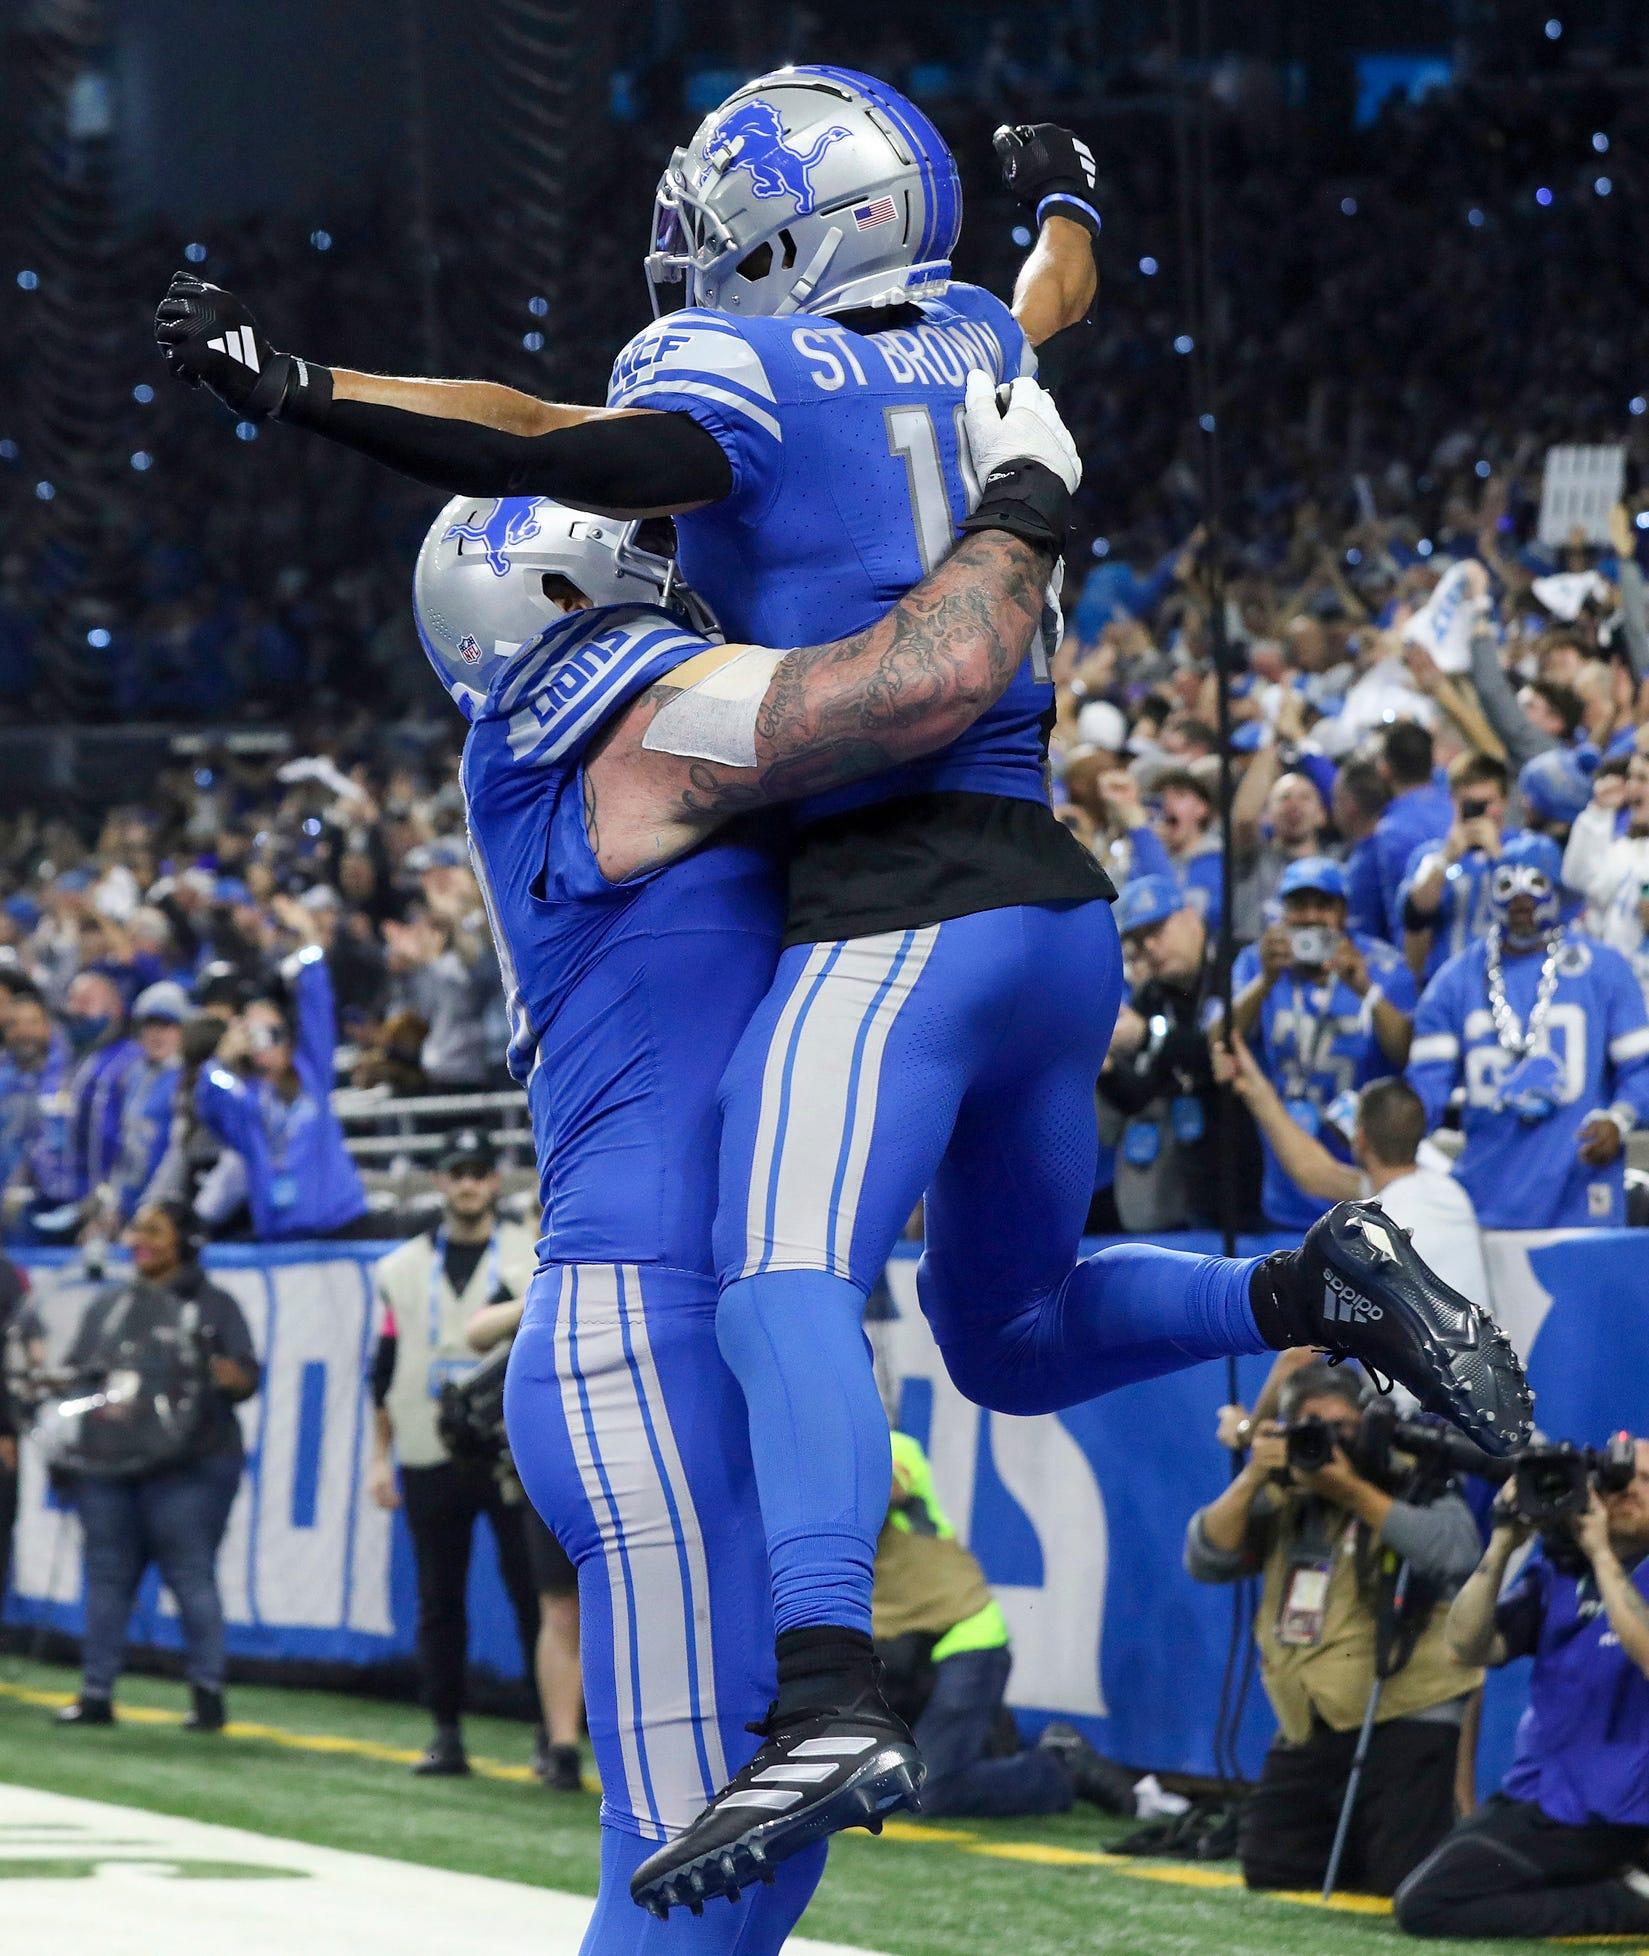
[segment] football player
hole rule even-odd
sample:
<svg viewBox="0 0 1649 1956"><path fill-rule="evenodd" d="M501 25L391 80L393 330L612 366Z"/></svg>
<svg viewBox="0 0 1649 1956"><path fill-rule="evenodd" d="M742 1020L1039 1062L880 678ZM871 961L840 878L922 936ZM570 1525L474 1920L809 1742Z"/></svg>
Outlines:
<svg viewBox="0 0 1649 1956"><path fill-rule="evenodd" d="M823 1869L823 1847L791 1860L742 1855L721 1887L753 1887L737 1910L665 1928L635 1912L628 1885L642 1859L685 1827L755 1745L746 1732L775 1694L767 1560L739 1389L716 1348L712 1249L718 1080L773 971L783 914L781 855L753 812L819 784L903 761L952 737L1008 683L1037 627L1076 459L1045 399L1024 399L1003 420L986 392L982 446L1014 451L948 561L882 622L838 642L787 652L716 643L670 564L640 547L636 526L537 501L450 505L428 534L415 575L415 610L426 652L470 725L462 765L471 847L508 986L511 1071L529 1095L541 1181L545 1235L508 1375L511 1450L531 1499L579 1567L586 1704L604 1794L601 1890L585 1951L766 1956L783 1942ZM736 760L706 763L696 752L707 727Z"/></svg>
<svg viewBox="0 0 1649 1956"><path fill-rule="evenodd" d="M718 1333L746 1395L773 1576L780 1690L767 1746L690 1830L638 1872L636 1898L653 1907L717 1889L757 1831L776 1853L840 1824L856 1800L901 1804L918 1767L909 1736L880 1701L869 1640L871 1565L889 1488L885 1425L859 1328L863 1297L914 1202L928 1190L922 1301L961 1389L1004 1410L1040 1410L1201 1358L1305 1342L1346 1348L1369 1338L1368 1323L1323 1324L1326 1263L1360 1291L1400 1285L1370 1356L1493 1444L1521 1426L1521 1378L1503 1347L1488 1405L1475 1402L1461 1359L1489 1335L1472 1306L1424 1290L1378 1218L1329 1217L1291 1266L1182 1260L1145 1247L1073 1266L1096 1150L1092 1091L1117 1006L1121 964L1105 876L1048 807L1042 723L1050 692L1028 662L989 710L942 752L802 802L790 847L785 952L724 1082ZM660 317L618 356L605 412L548 405L493 387L332 373L270 349L240 302L179 275L156 326L172 364L246 411L278 412L442 485L506 494L532 489L609 509L676 512L683 568L735 637L773 646L864 627L940 559L971 495L957 424L966 391L1029 373L1034 345L1084 315L1094 290L1095 170L1085 145L1050 125L1001 133L1005 173L1040 225L1012 307L949 277L961 206L954 160L921 110L873 78L825 67L786 69L746 85L710 116L661 181L648 273L656 294L681 284L689 306ZM697 736L707 765L730 759L713 726Z"/></svg>
<svg viewBox="0 0 1649 1956"><path fill-rule="evenodd" d="M1489 874L1490 932L1447 963L1427 987L1418 1006L1407 1074L1435 1126L1456 1084L1465 1083L1464 1148L1453 1170L1473 1198L1482 1227L1517 1229L1624 1225L1624 1139L1649 1113L1649 1018L1632 968L1619 952L1562 921L1561 854L1552 838L1524 833L1509 840Z"/></svg>

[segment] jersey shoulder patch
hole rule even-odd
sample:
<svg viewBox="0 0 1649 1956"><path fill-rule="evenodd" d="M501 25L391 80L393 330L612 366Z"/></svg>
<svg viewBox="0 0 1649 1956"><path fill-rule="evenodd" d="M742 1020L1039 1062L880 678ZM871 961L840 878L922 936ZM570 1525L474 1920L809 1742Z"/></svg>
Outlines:
<svg viewBox="0 0 1649 1956"><path fill-rule="evenodd" d="M664 674L707 649L712 642L656 607L605 607L556 627L510 665L492 689L480 721L503 727L508 756L517 766L540 767L575 761L609 719Z"/></svg>
<svg viewBox="0 0 1649 1956"><path fill-rule="evenodd" d="M778 442L783 441L775 393L758 348L735 319L697 308L662 316L641 331L618 353L609 384L607 403L613 407L655 407L677 411L695 405L728 415Z"/></svg>

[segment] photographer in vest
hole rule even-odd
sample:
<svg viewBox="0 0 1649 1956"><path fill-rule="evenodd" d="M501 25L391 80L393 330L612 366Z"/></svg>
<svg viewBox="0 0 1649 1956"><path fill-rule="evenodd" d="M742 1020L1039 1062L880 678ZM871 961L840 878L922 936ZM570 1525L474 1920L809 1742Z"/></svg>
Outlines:
<svg viewBox="0 0 1649 1956"><path fill-rule="evenodd" d="M1365 1475L1354 1462L1363 1425L1358 1379L1319 1361L1292 1372L1280 1390L1280 1421L1264 1421L1241 1438L1252 1445L1248 1460L1223 1494L1191 1517L1186 1543L1186 1567L1195 1580L1220 1584L1258 1575L1263 1585L1254 1630L1265 1686L1280 1725L1258 1784L1243 1807L1238 1851L1248 1887L1316 1890L1323 1881L1361 1727L1392 1627L1392 1594L1400 1563L1409 1564L1409 1588L1441 1598L1465 1581L1478 1561L1479 1537L1469 1508L1451 1483ZM1407 1612L1418 1631L1403 1661L1385 1677L1370 1749L1352 1818L1345 1869L1346 1885L1386 1896L1444 1839L1453 1824L1455 1764L1465 1706L1484 1674L1453 1656L1444 1631L1444 1610ZM1322 1464L1307 1469L1297 1435L1309 1428Z"/></svg>
<svg viewBox="0 0 1649 1956"><path fill-rule="evenodd" d="M55 1718L64 1728L114 1723L113 1698L132 1606L146 1568L155 1563L177 1606L193 1705L184 1728L212 1734L224 1728L225 1635L215 1562L245 1465L242 1435L233 1408L258 1390L259 1368L247 1323L236 1300L202 1274L195 1220L182 1204L156 1201L140 1207L125 1232L136 1281L114 1283L90 1304L62 1364L85 1393L142 1374L147 1352L158 1362L172 1355L184 1371L198 1364L204 1371L200 1392L166 1393L192 1409L181 1430L139 1418L143 1400L134 1401L126 1428L132 1453L125 1471L117 1451L72 1474L83 1537L86 1588L82 1693Z"/></svg>
<svg viewBox="0 0 1649 1956"><path fill-rule="evenodd" d="M444 1212L438 1227L402 1244L376 1265L375 1282L382 1313L370 1376L375 1415L369 1493L386 1510L404 1505L413 1549L418 1591L418 1648L424 1695L435 1725L431 1746L412 1770L420 1776L457 1776L470 1771L461 1731L468 1638L466 1595L474 1528L483 1515L491 1526L501 1573L518 1629L541 1755L548 1746L533 1673L538 1611L524 1530L525 1499L509 1465L452 1457L439 1436L437 1420L442 1384L465 1377L478 1363L465 1333L478 1310L524 1296L535 1265L535 1239L527 1229L498 1217L500 1183L495 1154L485 1137L469 1130L458 1135L440 1167Z"/></svg>

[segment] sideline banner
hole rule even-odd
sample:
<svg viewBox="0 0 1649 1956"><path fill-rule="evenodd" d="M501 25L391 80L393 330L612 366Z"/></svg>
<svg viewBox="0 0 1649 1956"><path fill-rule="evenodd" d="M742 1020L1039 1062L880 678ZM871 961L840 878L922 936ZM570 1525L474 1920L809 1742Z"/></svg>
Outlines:
<svg viewBox="0 0 1649 1956"><path fill-rule="evenodd" d="M1226 1374L1218 1363L1131 1388L1056 1417L1021 1419L981 1412L951 1387L915 1301L915 1256L905 1253L888 1272L897 1315L878 1340L897 1381L901 1423L928 1446L942 1503L983 1562L1013 1629L1015 1668L1009 1697L1033 1728L1051 1716L1073 1719L1106 1753L1140 1767L1209 1773L1232 1622L1231 1593L1191 1583L1180 1562L1186 1519L1225 1484L1226 1459L1212 1439ZM241 1411L250 1460L219 1563L233 1655L365 1665L411 1654L416 1611L406 1523L363 1498L371 1415L363 1388L373 1331L371 1264L385 1245L321 1245L214 1250L207 1267L242 1302L265 1365L263 1391ZM1545 1432L1595 1444L1619 1427L1649 1431L1649 1247L1635 1231L1505 1233L1488 1238L1489 1270L1498 1314L1531 1365ZM10 1618L78 1630L83 1587L77 1520L55 1503L26 1445ZM471 1647L476 1662L516 1676L522 1661L485 1530L470 1571ZM1528 1667L1515 1666L1489 1683L1481 1758L1483 1787L1492 1787L1507 1763ZM24 1258L47 1320L76 1314L87 1286L62 1252ZM133 1628L134 1641L176 1642L170 1599L148 1579ZM1256 1771L1273 1723L1256 1678L1238 1746L1245 1770ZM1241 1395L1255 1396L1269 1361L1239 1363ZM1212 1236L1163 1238L1171 1247L1213 1252ZM1245 1254L1275 1246L1268 1238L1243 1243Z"/></svg>

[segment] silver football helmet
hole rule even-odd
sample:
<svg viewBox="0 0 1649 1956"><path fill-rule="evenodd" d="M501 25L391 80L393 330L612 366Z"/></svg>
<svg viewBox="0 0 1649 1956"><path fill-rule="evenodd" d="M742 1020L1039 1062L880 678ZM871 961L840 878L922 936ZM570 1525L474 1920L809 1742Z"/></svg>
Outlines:
<svg viewBox="0 0 1649 1956"><path fill-rule="evenodd" d="M488 499L458 497L447 503L431 526L419 551L414 574L414 615L421 642L444 687L468 720L473 720L485 701L499 660L510 658L567 615L548 580L563 578L597 606L642 605L661 607L697 632L715 632L713 614L678 577L674 560L639 545L640 521L584 513L543 497Z"/></svg>
<svg viewBox="0 0 1649 1956"><path fill-rule="evenodd" d="M836 313L855 308L895 304L946 290L963 209L954 157L926 115L891 87L866 75L829 65L783 68L744 85L706 119L685 149L675 151L657 189L652 245L645 264L655 314L682 303L738 314ZM685 287L666 305L666 287Z"/></svg>

